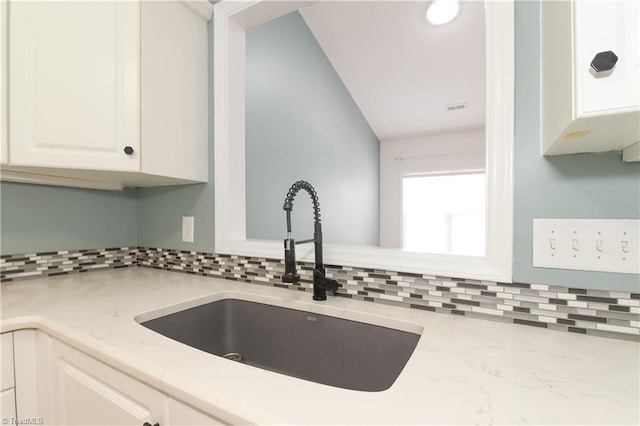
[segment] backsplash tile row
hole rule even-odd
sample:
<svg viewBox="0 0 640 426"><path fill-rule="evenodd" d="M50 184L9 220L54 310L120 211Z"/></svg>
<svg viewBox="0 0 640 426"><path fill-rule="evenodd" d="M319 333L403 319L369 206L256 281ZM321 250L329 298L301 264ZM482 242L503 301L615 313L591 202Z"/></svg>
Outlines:
<svg viewBox="0 0 640 426"><path fill-rule="evenodd" d="M572 288L539 284L517 283L504 283L342 266L327 266L327 276L339 281L342 287L337 292L338 296L437 312L506 322L556 330L629 340L640 341L640 294L634 293ZM282 282L281 277L284 271L284 262L280 260L151 248L139 248L137 265L167 270L175 270L200 275L312 292L312 264L298 263L298 271L301 276L301 283L287 284Z"/></svg>
<svg viewBox="0 0 640 426"><path fill-rule="evenodd" d="M122 268L136 265L138 249L134 247L121 247L116 248L56 251L24 254L4 255L0 256L0 281L4 282L36 277L53 276L62 275L77 272L87 272L92 270Z"/></svg>
<svg viewBox="0 0 640 426"><path fill-rule="evenodd" d="M500 321L555 330L622 339L640 341L640 294L635 293L563 287L543 284L505 283L371 269L327 265L327 276L339 281L342 286L335 295L365 301L388 304L442 313ZM301 283L287 284L280 280L285 267L282 260L153 248L123 248L65 251L0 256L0 278L2 282L45 276L50 276L101 269L141 266L311 292L312 288L312 263L298 263Z"/></svg>

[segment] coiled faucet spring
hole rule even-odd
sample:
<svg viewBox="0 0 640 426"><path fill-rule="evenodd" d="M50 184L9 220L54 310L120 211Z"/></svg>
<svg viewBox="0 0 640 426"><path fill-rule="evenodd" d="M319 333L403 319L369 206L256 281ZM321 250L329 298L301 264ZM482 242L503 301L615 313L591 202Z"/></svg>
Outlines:
<svg viewBox="0 0 640 426"><path fill-rule="evenodd" d="M316 192L313 186L309 183L303 180L299 180L292 185L289 190L285 199L283 209L287 211L292 211L293 205L293 201L298 192L302 189L308 192L313 204L314 218L314 223L321 223L321 217L318 197Z"/></svg>

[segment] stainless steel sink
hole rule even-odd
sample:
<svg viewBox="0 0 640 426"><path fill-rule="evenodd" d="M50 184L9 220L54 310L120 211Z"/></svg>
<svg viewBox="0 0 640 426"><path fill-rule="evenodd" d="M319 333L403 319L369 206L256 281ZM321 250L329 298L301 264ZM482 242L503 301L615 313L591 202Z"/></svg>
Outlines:
<svg viewBox="0 0 640 426"><path fill-rule="evenodd" d="M347 389L366 391L384 391L392 385L408 361L418 342L419 334L376 325L249 301L227 298L191 308L140 323L144 326L172 339L212 354L260 368L315 382Z"/></svg>

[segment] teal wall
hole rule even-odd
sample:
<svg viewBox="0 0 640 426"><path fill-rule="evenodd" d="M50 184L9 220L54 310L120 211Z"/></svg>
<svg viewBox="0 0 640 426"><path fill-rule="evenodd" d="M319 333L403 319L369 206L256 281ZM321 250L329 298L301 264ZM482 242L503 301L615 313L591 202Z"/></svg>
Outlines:
<svg viewBox="0 0 640 426"><path fill-rule="evenodd" d="M624 164L617 153L595 154L578 154L543 158L540 154L540 121L539 117L540 99L540 2L518 0L516 4L516 105L515 118L516 122L515 155L515 211L513 280L520 282L553 284L592 288L604 288L640 292L640 280L637 275L564 270L532 267L532 218L623 218L640 219L640 163Z"/></svg>
<svg viewBox="0 0 640 426"><path fill-rule="evenodd" d="M379 141L301 15L296 11L252 29L246 32L246 195L247 209L247 237L253 239L281 240L286 234L286 222L282 204L289 188L297 180L307 180L318 192L322 213L324 242L363 245L379 245ZM292 221L293 236L297 239L310 238L313 232L313 212L307 194L303 193L295 199Z"/></svg>
<svg viewBox="0 0 640 426"><path fill-rule="evenodd" d="M209 178L211 183L192 185L184 187L178 186L170 187L138 189L138 208L137 215L138 237L138 245L144 247L153 247L170 248L191 251L197 251L214 252L213 179ZM182 243L182 216L194 216L194 243Z"/></svg>
<svg viewBox="0 0 640 426"><path fill-rule="evenodd" d="M119 191L101 191L5 182L0 182L0 253L7 254L28 253L76 249L136 246L138 241L136 220L137 202L135 191L131 190Z"/></svg>

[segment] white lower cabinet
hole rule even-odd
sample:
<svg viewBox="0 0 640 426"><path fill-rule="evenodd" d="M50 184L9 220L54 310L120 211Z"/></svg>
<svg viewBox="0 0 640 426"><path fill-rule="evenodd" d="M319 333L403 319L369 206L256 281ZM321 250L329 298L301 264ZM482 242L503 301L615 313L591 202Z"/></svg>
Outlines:
<svg viewBox="0 0 640 426"><path fill-rule="evenodd" d="M223 425L228 424L201 411L183 403L156 389L39 330L30 329L3 333L1 343L2 369L0 398L2 418L27 419L35 424L82 425Z"/></svg>
<svg viewBox="0 0 640 426"><path fill-rule="evenodd" d="M16 412L15 389L13 388L0 392L0 409L3 418L16 418Z"/></svg>
<svg viewBox="0 0 640 426"><path fill-rule="evenodd" d="M0 348L1 352L1 374L0 378L1 392L15 387L14 376L13 337L13 333L3 333L1 336Z"/></svg>
<svg viewBox="0 0 640 426"><path fill-rule="evenodd" d="M39 374L42 370L36 361L40 355L46 357L46 347L41 350L38 346L38 332L33 329L26 329L2 334L1 339L2 370L1 381L1 399L2 417L7 419L7 423L16 423L8 418L16 418L20 419L37 417L39 414L40 398L38 382Z"/></svg>
<svg viewBox="0 0 640 426"><path fill-rule="evenodd" d="M153 424L166 424L164 405L166 397L160 392L59 341L53 340L52 350L53 362L52 386L54 398L53 422L57 424L74 425L97 425L101 424L122 425L142 425L146 422Z"/></svg>
<svg viewBox="0 0 640 426"><path fill-rule="evenodd" d="M0 406L3 418L16 417L15 389L14 372L13 339L13 333L5 333L1 335L0 351L1 349L1 370L0 383L1 387L0 394Z"/></svg>
<svg viewBox="0 0 640 426"><path fill-rule="evenodd" d="M52 338L52 354L51 394L53 398L52 423L70 425L171 425L221 425L226 424L182 403L153 388L62 342Z"/></svg>
<svg viewBox="0 0 640 426"><path fill-rule="evenodd" d="M45 334L34 329L28 329L24 330L18 330L13 332L14 351L14 360L16 392L16 413L20 418L35 417L39 416L42 404L42 399L39 393L40 388L39 383L47 381L47 367L39 365L39 360L46 361L48 350L48 336Z"/></svg>

